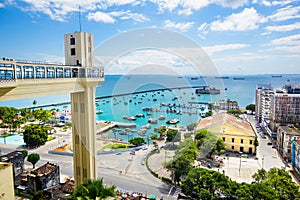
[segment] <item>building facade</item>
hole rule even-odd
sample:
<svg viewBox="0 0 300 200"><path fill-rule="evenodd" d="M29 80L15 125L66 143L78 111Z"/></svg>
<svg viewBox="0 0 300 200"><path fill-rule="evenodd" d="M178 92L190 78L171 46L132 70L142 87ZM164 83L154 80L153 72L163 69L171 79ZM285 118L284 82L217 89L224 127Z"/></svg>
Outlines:
<svg viewBox="0 0 300 200"><path fill-rule="evenodd" d="M272 131L276 131L278 126L280 125L284 125L295 124L295 125L299 124L300 118L300 94L289 94L285 92L283 93L276 93L273 97L271 101L270 116L270 122L269 126Z"/></svg>
<svg viewBox="0 0 300 200"><path fill-rule="evenodd" d="M256 152L255 139L256 141L256 135L250 123L241 119L226 113L219 114L208 117L201 119L197 126L196 130L207 129L213 133L224 141L226 146L226 150L234 152L241 152L251 154L255 154Z"/></svg>
<svg viewBox="0 0 300 200"><path fill-rule="evenodd" d="M219 109L222 110L239 110L239 106L237 101L232 101L229 99L225 100L220 100L218 104L219 104Z"/></svg>
<svg viewBox="0 0 300 200"><path fill-rule="evenodd" d="M300 133L299 129L292 125L288 125L290 126L279 126L277 130L277 150L278 152L285 161L291 161L292 159L292 144L293 140L297 140L299 138L300 140Z"/></svg>
<svg viewBox="0 0 300 200"><path fill-rule="evenodd" d="M13 171L13 165L12 163L0 162L0 199L6 200L10 200L14 199L14 190Z"/></svg>
<svg viewBox="0 0 300 200"><path fill-rule="evenodd" d="M48 162L44 165L32 171L31 172L27 177L28 183L28 192L32 194L33 194L40 190L46 190L55 187L59 186L60 182L60 175L59 166L53 164Z"/></svg>
<svg viewBox="0 0 300 200"><path fill-rule="evenodd" d="M271 84L259 84L258 86L257 84L256 91L255 116L258 122L261 123L267 122L268 123L270 115L270 104L272 97L274 94L275 93L272 87L271 88Z"/></svg>
<svg viewBox="0 0 300 200"><path fill-rule="evenodd" d="M292 143L292 156L291 163L295 172L296 172L299 177L300 175L300 139L296 139L298 140L293 140Z"/></svg>

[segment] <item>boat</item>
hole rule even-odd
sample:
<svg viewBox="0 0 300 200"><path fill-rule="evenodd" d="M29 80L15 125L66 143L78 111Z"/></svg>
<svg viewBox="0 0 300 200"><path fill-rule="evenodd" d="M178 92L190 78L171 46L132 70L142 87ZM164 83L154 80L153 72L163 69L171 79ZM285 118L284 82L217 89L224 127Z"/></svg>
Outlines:
<svg viewBox="0 0 300 200"><path fill-rule="evenodd" d="M234 77L233 80L244 80L246 78L240 77Z"/></svg>
<svg viewBox="0 0 300 200"><path fill-rule="evenodd" d="M283 76L281 75L272 75L272 78L281 78Z"/></svg>
<svg viewBox="0 0 300 200"><path fill-rule="evenodd" d="M198 80L198 78L196 77L191 77L191 80Z"/></svg>
<svg viewBox="0 0 300 200"><path fill-rule="evenodd" d="M152 125L148 124L144 126L142 126L142 129L150 129L152 127L150 126Z"/></svg>
<svg viewBox="0 0 300 200"><path fill-rule="evenodd" d="M227 76L218 76L214 78L218 79L229 79L229 77Z"/></svg>
<svg viewBox="0 0 300 200"><path fill-rule="evenodd" d="M136 117L134 116L123 116L123 119L131 120L132 121L136 120Z"/></svg>
<svg viewBox="0 0 300 200"><path fill-rule="evenodd" d="M157 123L157 120L153 118L149 118L148 121L148 123L155 124Z"/></svg>
<svg viewBox="0 0 300 200"><path fill-rule="evenodd" d="M96 114L102 114L104 112L101 110L96 110Z"/></svg>
<svg viewBox="0 0 300 200"><path fill-rule="evenodd" d="M167 118L165 116L161 115L160 116L158 119L161 120L165 120Z"/></svg>
<svg viewBox="0 0 300 200"><path fill-rule="evenodd" d="M213 87L214 88L210 88L209 86L203 86L201 87L197 89L196 89L195 93L198 94L220 94L220 90Z"/></svg>
<svg viewBox="0 0 300 200"><path fill-rule="evenodd" d="M145 115L143 114L136 114L136 117L145 117Z"/></svg>
<svg viewBox="0 0 300 200"><path fill-rule="evenodd" d="M175 124L179 123L179 120L175 118L172 119L167 121L166 123L169 124Z"/></svg>

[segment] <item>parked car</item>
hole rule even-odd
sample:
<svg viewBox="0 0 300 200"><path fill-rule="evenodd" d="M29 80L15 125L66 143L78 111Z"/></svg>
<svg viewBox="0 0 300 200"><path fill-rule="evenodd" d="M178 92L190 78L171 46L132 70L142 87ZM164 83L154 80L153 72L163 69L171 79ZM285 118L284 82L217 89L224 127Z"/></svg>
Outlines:
<svg viewBox="0 0 300 200"><path fill-rule="evenodd" d="M267 145L273 145L273 143L272 142L268 142Z"/></svg>

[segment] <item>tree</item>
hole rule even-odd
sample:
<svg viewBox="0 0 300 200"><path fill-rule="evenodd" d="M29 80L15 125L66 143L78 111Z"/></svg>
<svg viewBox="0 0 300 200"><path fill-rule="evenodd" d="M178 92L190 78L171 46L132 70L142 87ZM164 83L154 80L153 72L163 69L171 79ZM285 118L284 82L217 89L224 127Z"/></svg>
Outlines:
<svg viewBox="0 0 300 200"><path fill-rule="evenodd" d="M151 135L150 139L153 140L157 140L158 138L157 134L152 134L154 135Z"/></svg>
<svg viewBox="0 0 300 200"><path fill-rule="evenodd" d="M28 155L28 151L26 150L22 150L22 153L25 159Z"/></svg>
<svg viewBox="0 0 300 200"><path fill-rule="evenodd" d="M253 175L254 180L255 178L255 183L259 183L265 186L266 186L266 190L271 190L268 187L272 188L274 192L274 199L298 199L300 198L300 194L299 187L294 181L293 183L291 176L285 170L277 168L271 168L267 173L264 169L258 170L258 172Z"/></svg>
<svg viewBox="0 0 300 200"><path fill-rule="evenodd" d="M30 154L27 158L27 161L31 163L33 166L33 168L35 168L35 164L40 160L40 158L39 154L35 153Z"/></svg>
<svg viewBox="0 0 300 200"><path fill-rule="evenodd" d="M171 130L173 129L167 131L167 137L166 141L169 142L176 142L180 141L180 132L179 134L178 130Z"/></svg>
<svg viewBox="0 0 300 200"><path fill-rule="evenodd" d="M129 140L129 143L135 145L135 146L139 146L143 144L145 144L145 142L144 138L139 137L137 138L133 138Z"/></svg>
<svg viewBox="0 0 300 200"><path fill-rule="evenodd" d="M252 114L253 114L253 113L255 110L255 104L250 104L246 106L246 110L250 110Z"/></svg>
<svg viewBox="0 0 300 200"><path fill-rule="evenodd" d="M103 178L102 178L98 180L88 180L84 182L76 188L72 195L71 195L70 199L78 200L83 199L100 200L105 199L109 197L112 197L116 196L116 191L115 193L116 186L104 186L103 183Z"/></svg>
<svg viewBox="0 0 300 200"><path fill-rule="evenodd" d="M170 161L165 164L165 166L168 170L172 171L173 176L173 180L178 183L180 182L180 179L182 175L186 175L192 168L194 163L194 161L198 156L198 150L192 138L187 138L182 142L178 145L178 149L176 150L174 158Z"/></svg>
<svg viewBox="0 0 300 200"><path fill-rule="evenodd" d="M197 125L197 123L192 123L188 125L187 126L188 131L193 131Z"/></svg>
<svg viewBox="0 0 300 200"><path fill-rule="evenodd" d="M213 111L209 111L205 113L205 117L213 116L212 115L213 113L211 112Z"/></svg>
<svg viewBox="0 0 300 200"><path fill-rule="evenodd" d="M44 122L52 118L52 112L49 110L35 110L33 113L33 114L35 118L36 119L40 121L44 121Z"/></svg>
<svg viewBox="0 0 300 200"><path fill-rule="evenodd" d="M228 184L230 181L226 176L216 171L212 170L208 170L204 168L194 168L189 171L189 172L187 176L180 186L182 190L183 193L191 199L196 199L194 200L203 199L217 199L217 192L222 193L224 194L227 189L228 191Z"/></svg>
<svg viewBox="0 0 300 200"><path fill-rule="evenodd" d="M48 133L49 128L43 125L37 124L31 124L24 127L23 139L26 144L27 147L35 147L40 146L46 143L48 137Z"/></svg>
<svg viewBox="0 0 300 200"><path fill-rule="evenodd" d="M237 117L242 114L244 113L240 110L228 110L227 113L230 114L231 114Z"/></svg>

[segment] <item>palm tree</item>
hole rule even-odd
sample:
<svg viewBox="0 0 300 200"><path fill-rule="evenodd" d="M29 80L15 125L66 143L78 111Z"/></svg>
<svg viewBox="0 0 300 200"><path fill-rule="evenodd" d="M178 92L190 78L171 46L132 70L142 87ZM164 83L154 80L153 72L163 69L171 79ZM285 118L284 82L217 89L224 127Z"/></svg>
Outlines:
<svg viewBox="0 0 300 200"><path fill-rule="evenodd" d="M105 199L108 197L113 197L116 195L115 188L116 190L116 186L104 186L103 183L103 178L96 180L88 180L83 183L76 188L72 195L70 199L74 199L75 200L79 199L86 200L100 200Z"/></svg>

